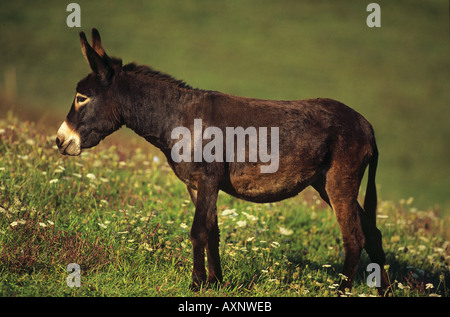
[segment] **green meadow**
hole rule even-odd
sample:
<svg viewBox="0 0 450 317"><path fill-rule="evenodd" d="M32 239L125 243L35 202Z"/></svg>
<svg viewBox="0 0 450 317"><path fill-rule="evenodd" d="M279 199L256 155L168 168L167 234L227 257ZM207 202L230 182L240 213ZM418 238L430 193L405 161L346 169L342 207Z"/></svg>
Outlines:
<svg viewBox="0 0 450 317"><path fill-rule="evenodd" d="M292 199L272 204L252 204L220 193L218 205L224 284L195 293L189 290L192 256L189 232L195 210L185 187L175 176L159 152L131 132L123 129L79 157L61 157L55 145L55 135L73 100L76 83L90 71L81 53L78 32L99 28L107 54L151 66L197 87L243 96L273 99L293 99L327 97L341 101L363 114L374 126L380 153L377 181L379 196L377 223L383 235L393 296L449 296L450 254L448 220L450 209L449 94L450 48L449 44L448 1L378 1L381 8L381 28L369 28L366 24L366 4L359 1L186 1L78 1L81 7L81 28L66 27L66 4L59 1L14 1L2 4L0 22L0 296L335 296L342 278L343 246L334 213L310 190ZM376 296L377 292L366 284L368 257L363 253L354 288L346 297ZM68 263L78 263L81 268L81 287L67 287Z"/></svg>

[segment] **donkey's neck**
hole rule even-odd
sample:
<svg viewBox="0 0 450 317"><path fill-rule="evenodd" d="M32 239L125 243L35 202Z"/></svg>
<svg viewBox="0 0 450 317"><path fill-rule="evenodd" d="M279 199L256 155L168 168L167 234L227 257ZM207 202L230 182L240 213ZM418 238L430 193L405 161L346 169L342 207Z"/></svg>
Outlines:
<svg viewBox="0 0 450 317"><path fill-rule="evenodd" d="M173 129L182 125L182 120L189 105L200 103L200 99L203 98L203 92L192 88L178 81L172 80L169 76L165 76L150 70L148 73L131 73L126 75L126 86L122 83L119 85L121 90L121 113L124 124L152 144L160 149L165 153L170 151L174 141L170 138ZM156 73L158 76L151 76Z"/></svg>

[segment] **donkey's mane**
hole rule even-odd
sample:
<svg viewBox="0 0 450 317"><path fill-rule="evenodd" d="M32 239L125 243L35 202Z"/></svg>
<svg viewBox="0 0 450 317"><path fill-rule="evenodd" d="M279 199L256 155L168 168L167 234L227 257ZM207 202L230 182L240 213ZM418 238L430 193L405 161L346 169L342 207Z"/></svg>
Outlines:
<svg viewBox="0 0 450 317"><path fill-rule="evenodd" d="M124 66L123 65L123 70L127 72L131 72L139 76L144 76L149 77L172 84L179 88L192 89L192 87L181 80L178 80L167 74L153 69L149 66L143 65L138 65L134 63L130 63Z"/></svg>

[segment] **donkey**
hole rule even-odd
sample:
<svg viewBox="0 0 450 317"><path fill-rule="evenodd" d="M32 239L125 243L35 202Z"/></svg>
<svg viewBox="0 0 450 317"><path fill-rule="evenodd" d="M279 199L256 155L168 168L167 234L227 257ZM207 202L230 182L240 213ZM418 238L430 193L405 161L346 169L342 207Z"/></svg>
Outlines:
<svg viewBox="0 0 450 317"><path fill-rule="evenodd" d="M239 97L215 91L195 89L183 82L149 67L130 63L123 66L121 59L108 56L103 48L99 32L93 27L91 46L87 40L84 32L80 32L81 50L92 71L77 84L75 97L67 117L57 132L56 143L62 155L79 155L83 149L94 147L104 138L125 125L162 151L175 174L186 186L195 207L195 213L190 235L193 248L192 288L197 289L201 286L223 281L219 252L219 231L216 205L219 190L238 198L253 202L262 203L279 201L296 195L308 186L312 186L335 213L342 235L345 254L343 273L347 278L341 283L340 290L351 289L362 249L366 250L372 262L379 264L381 271L381 291L389 287L388 276L384 269L385 255L382 246L382 236L376 225L376 212L377 198L375 181L378 153L372 126L363 116L338 101L323 98L289 101L265 100ZM175 160L171 154L176 141L171 132L178 127L185 127L193 132L194 119L201 119L203 127L213 126L223 130L227 127L278 127L279 165L274 173L262 173L260 168L266 162L218 160L213 161ZM368 180L363 208L359 204L357 199L361 181L368 165ZM207 254L208 276L205 267L205 249ZM250 155L246 147L246 159Z"/></svg>

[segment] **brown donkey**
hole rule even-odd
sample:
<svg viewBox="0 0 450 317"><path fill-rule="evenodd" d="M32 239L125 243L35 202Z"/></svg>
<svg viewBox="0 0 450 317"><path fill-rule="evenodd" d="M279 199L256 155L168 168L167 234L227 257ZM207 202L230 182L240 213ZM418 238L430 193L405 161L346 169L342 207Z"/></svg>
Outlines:
<svg viewBox="0 0 450 317"><path fill-rule="evenodd" d="M264 100L238 97L218 92L195 89L147 66L139 66L133 63L122 65L121 59L110 57L105 53L98 31L92 28L92 45L89 44L84 33L80 33L82 51L93 72L77 84L75 97L66 119L57 133L56 143L62 154L79 155L82 149L93 147L124 124L162 151L177 177L186 184L195 207L195 214L190 234L193 247L193 286L223 281L219 252L219 232L216 205L219 190L245 200L262 203L278 201L294 196L308 186L313 186L334 211L342 234L345 253L343 273L348 279L341 284L341 290L351 287L362 249L366 250L372 262L379 264L381 269L381 290L389 287L387 275L384 269L385 259L380 231L376 228L376 208L377 202L375 178L378 155L373 129L361 115L338 101L323 98L289 101ZM204 146L215 134L213 160L196 156L193 160L188 152L193 146L189 135L173 136L180 127L194 136L194 144ZM363 208L359 205L357 198L362 176L369 165L367 190ZM238 133L219 138L220 131L228 131L231 126L244 130L245 141L234 145L234 136L239 137ZM262 149L270 144L276 167L269 172L262 172L268 161ZM222 149L231 144L233 150L244 152L244 159L235 159ZM174 148L180 145L182 139L185 143L182 158L174 154ZM260 142L259 158L250 149L255 140ZM214 126L213 133L196 132L199 122L201 131ZM204 256L205 248L207 253L208 277L206 273ZM259 139L254 138L252 132L259 131ZM194 156L201 152L194 148ZM270 142L265 142L263 131Z"/></svg>

